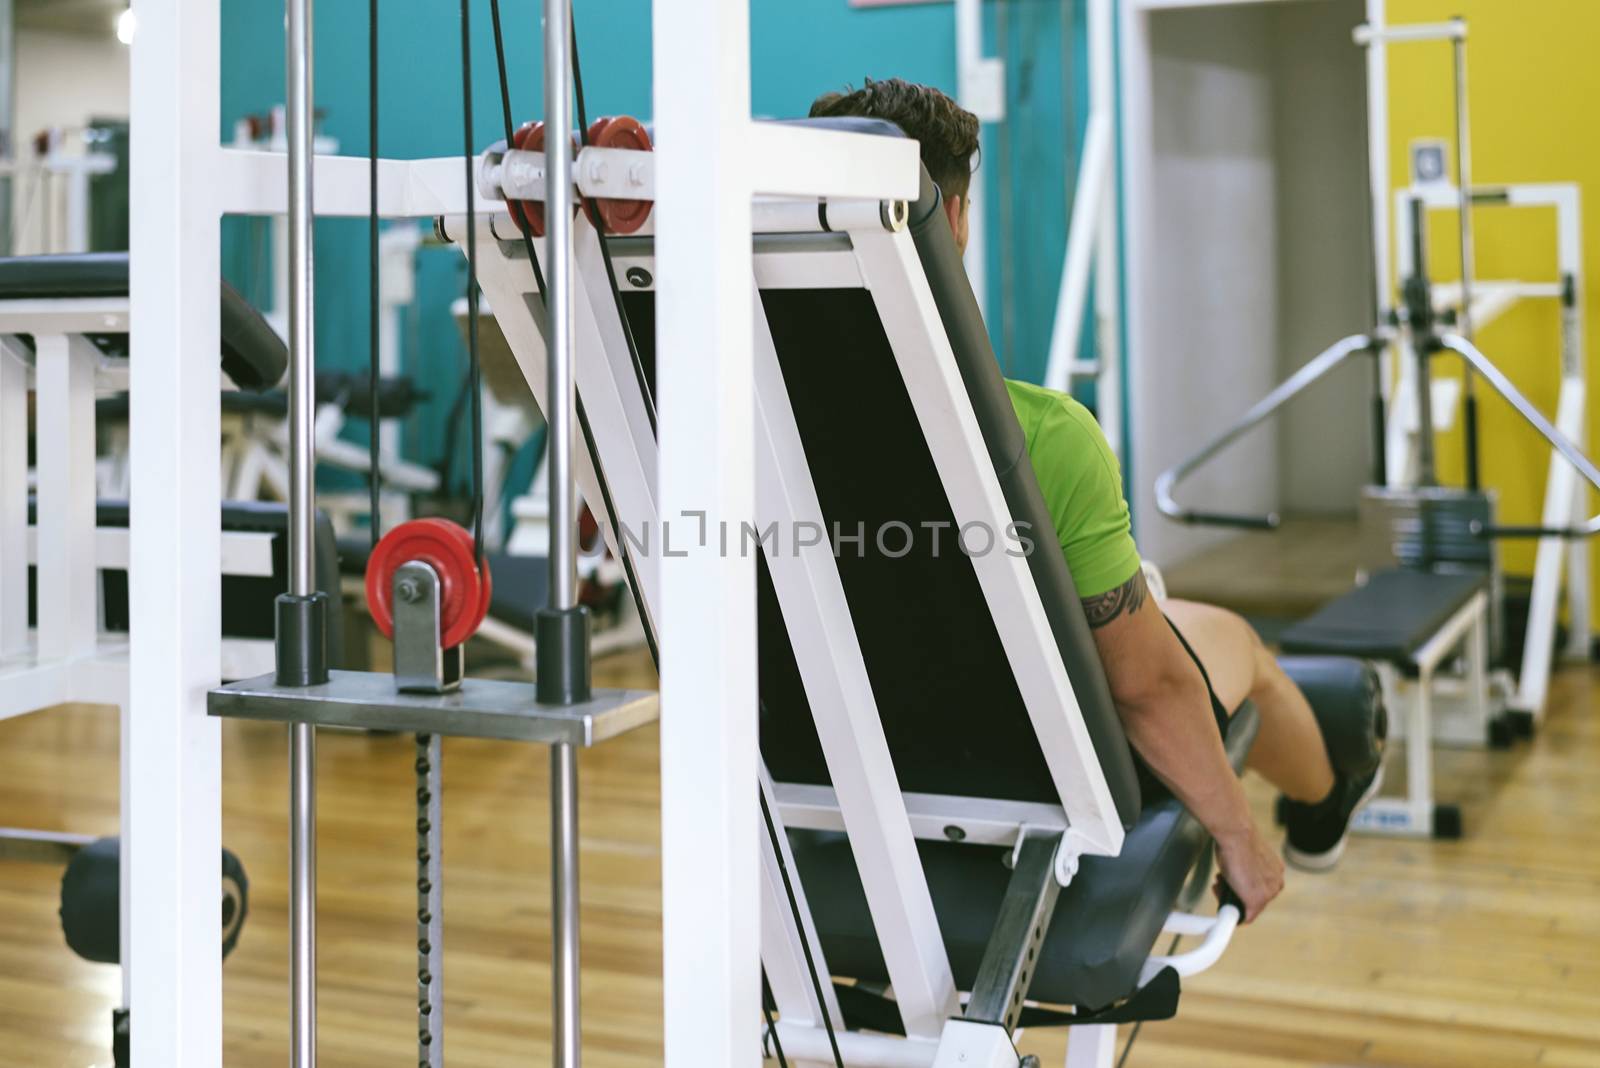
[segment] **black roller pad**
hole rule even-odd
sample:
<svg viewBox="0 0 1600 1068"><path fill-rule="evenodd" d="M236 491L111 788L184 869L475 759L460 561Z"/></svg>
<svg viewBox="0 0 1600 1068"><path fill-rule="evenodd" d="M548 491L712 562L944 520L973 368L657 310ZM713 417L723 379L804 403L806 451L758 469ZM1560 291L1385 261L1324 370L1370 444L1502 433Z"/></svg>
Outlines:
<svg viewBox="0 0 1600 1068"><path fill-rule="evenodd" d="M1289 656L1280 659L1279 664L1307 698L1319 723L1331 763L1338 774L1345 776L1361 776L1373 770L1381 761L1388 733L1387 713L1377 672L1369 663L1351 658L1310 656L1302 657Z"/></svg>
<svg viewBox="0 0 1600 1068"><path fill-rule="evenodd" d="M62 880L59 915L67 945L82 958L97 963L118 964L120 959L120 838L102 838L81 849L69 863ZM242 862L228 850L222 850L222 890L221 911L222 950L225 958L235 948L248 912L248 881Z"/></svg>

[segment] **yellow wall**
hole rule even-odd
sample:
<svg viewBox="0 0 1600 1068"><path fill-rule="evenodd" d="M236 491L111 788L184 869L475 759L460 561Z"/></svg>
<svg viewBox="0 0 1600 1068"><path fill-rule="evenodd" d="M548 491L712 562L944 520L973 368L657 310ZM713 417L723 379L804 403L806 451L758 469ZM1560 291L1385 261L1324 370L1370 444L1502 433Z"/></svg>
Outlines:
<svg viewBox="0 0 1600 1068"><path fill-rule="evenodd" d="M1390 24L1440 21L1459 14L1468 21L1468 79L1473 183L1577 181L1583 202L1585 356L1590 384L1589 446L1594 442L1595 412L1600 406L1600 354L1596 342L1600 297L1600 134L1590 109L1600 97L1600 0L1389 0ZM1408 184L1408 147L1414 138L1435 137L1454 143L1454 108L1451 49L1441 42L1407 44L1390 48L1391 179L1396 189ZM1549 452L1508 407L1479 386L1483 482L1499 491L1502 521L1530 524L1539 520ZM1554 415L1559 373L1559 317L1554 302L1527 302L1518 305L1478 333L1478 344L1544 412ZM1483 207L1474 212L1477 277L1556 280L1554 209ZM1434 212L1430 234L1429 263L1436 280L1459 279L1458 232L1452 215ZM1439 441L1440 480L1457 485L1464 476L1459 428ZM1532 573L1533 542L1506 542L1502 557L1509 573ZM1439 356L1433 366L1440 377L1459 376L1460 361Z"/></svg>

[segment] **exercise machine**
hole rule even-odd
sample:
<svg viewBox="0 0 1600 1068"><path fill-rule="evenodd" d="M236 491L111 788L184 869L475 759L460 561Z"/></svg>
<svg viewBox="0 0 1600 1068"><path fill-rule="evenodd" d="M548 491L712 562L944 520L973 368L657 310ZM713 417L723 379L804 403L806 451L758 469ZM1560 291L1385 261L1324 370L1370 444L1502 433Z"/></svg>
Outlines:
<svg viewBox="0 0 1600 1068"><path fill-rule="evenodd" d="M1554 632L1564 542L1580 545L1600 528L1600 517L1588 520L1577 476L1600 488L1600 472L1566 431L1551 423L1473 343L1473 318L1515 290L1475 290L1471 208L1480 199L1511 200L1511 193L1474 188L1470 176L1469 124L1466 103L1466 23L1458 18L1445 23L1391 27L1371 22L1355 29L1354 40L1367 50L1369 85L1369 144L1376 323L1369 332L1345 337L1318 355L1192 456L1161 474L1155 483L1158 508L1175 521L1255 529L1276 529L1278 517L1189 508L1174 497L1179 483L1310 387L1358 355L1372 359L1372 482L1361 503L1364 523L1380 547L1356 588L1282 634L1284 651L1362 656L1379 663L1408 741L1406 798L1371 801L1355 820L1358 829L1391 834L1454 837L1462 833L1459 809L1433 801L1430 746L1436 736L1436 706L1454 698L1466 715L1447 739L1509 744L1514 724L1532 725L1532 712L1508 719L1490 684L1490 651L1501 583L1493 539L1536 536L1546 546L1529 654L1546 662L1523 665L1528 684L1520 699L1542 698ZM1440 316L1426 258L1427 208L1444 194L1412 189L1398 205L1401 281L1398 303L1388 282L1388 195L1384 48L1393 43L1448 41L1454 57L1456 172L1451 206L1457 210L1463 271L1450 314ZM1479 377L1549 444L1552 457L1544 526L1512 529L1495 522L1493 497L1480 487L1476 384ZM1448 351L1464 360L1463 417L1467 487L1461 491L1437 485L1431 360ZM1567 430L1582 427L1582 379L1569 376L1563 417ZM1438 183L1443 158L1418 157L1417 168ZM1574 307L1563 314L1567 345L1574 344L1580 321ZM1454 686L1446 671L1459 654L1466 671ZM1568 247L1561 262L1573 268L1577 251Z"/></svg>
<svg viewBox="0 0 1600 1068"><path fill-rule="evenodd" d="M934 185L922 172L915 200L828 199L799 209L782 198L755 199L752 280L756 500L754 518L735 527L661 509L643 472L657 467L658 340L643 325L660 320L672 280L659 260L653 219L616 227L598 211L577 221L579 394L592 454L577 470L586 494L606 502L607 537L634 566L646 619L660 618L659 572L677 546L703 545L757 561L762 843L761 956L772 996L764 1053L783 1062L873 1065L1018 1065L1013 1037L1018 1026L1073 1026L1069 1065L1111 1065L1118 1021L1168 1017L1175 1011L1181 978L1212 965L1227 947L1239 912L1227 903L1212 918L1171 911L1186 885L1204 886L1205 835L1174 800L1141 807L1128 752L1070 576L1052 535L1019 552L996 543L1000 532L1054 530L1022 453L1022 439ZM502 215L479 219L480 275L510 346L538 395L549 355L536 310L541 242L523 242ZM501 144L483 158L483 181L521 213L546 187L536 156ZM1369 672L1358 661L1322 659L1287 667L1333 680L1319 696L1371 721L1380 707ZM648 151L620 154L590 142L575 163L586 202L608 194L583 176L652 166ZM798 126L900 142L896 127L872 120L811 120ZM1235 712L1227 746L1237 766L1249 751L1257 715L1248 705ZM1151 953L1163 929L1203 937L1190 953Z"/></svg>
<svg viewBox="0 0 1600 1068"><path fill-rule="evenodd" d="M291 726L291 1063L315 1065L315 723L350 722L426 732L429 749L446 732L554 742L554 1063L579 1064L573 748L655 715L653 696L586 692L585 633L573 604L574 478L600 517L653 637L661 634L665 1064L722 1068L760 1056L763 965L780 1013L764 1031L796 1063L1021 1065L1011 1038L1027 1002L1072 995L1065 983L1086 982L1079 1007L1156 1014L1180 978L1216 961L1235 929L1237 906L1170 923L1203 941L1191 954L1149 953L1204 845L1176 805L1140 807L1128 755L1061 555L1046 538L1034 555L915 550L913 564L938 602L871 596L879 580L908 596L925 587L886 565L833 552L828 522L851 522L846 464L811 464L811 448L846 450L878 502L890 493L904 516L1001 531L1042 511L959 258L914 145L883 124L754 123L748 115L748 7L742 2L658 6L653 31L656 124L571 121L576 68L568 3L546 3L544 150L502 100L505 144L477 158L317 162L317 212L439 217L484 289L551 426L552 610L542 617L535 684L463 679L459 645L490 590L475 538L451 527L395 528L389 561L368 577L393 603L398 675L324 671L321 603L311 588L310 24L307 0L289 2L289 178L208 144L215 122L150 123L149 158L178 162L166 184L198 189L184 149L205 160L224 210L290 213L291 591L280 603L276 672L209 691L211 712L287 721ZM175 893L136 897L141 917L180 944L135 943L135 1061L181 1065L215 1061L220 1044L213 970L180 906L212 878L192 856L215 841L215 719L151 679L135 738L167 731L173 758L134 770L150 837L174 843ZM832 990L850 898L805 904L827 869L800 857L790 832L826 831L842 823L855 853L872 859L860 876L905 1037L853 1019ZM182 1L140 29L134 121L173 100L162 91L214 71L215 4ZM212 472L173 470L181 445L216 428L199 415L134 441L138 470L173 471L181 500L216 492ZM419 1063L442 1061L437 994L438 900L419 898ZM196 298L216 281L189 268L216 232L198 224L178 234L141 226L135 242ZM958 917L935 893L919 857L919 836L961 849L959 874L1002 891ZM840 369L896 386L893 427L835 410ZM1050 1017L1079 1025L1072 1064L1110 1065L1114 1015ZM148 647L151 665L190 681L213 670L196 642ZM775 525L785 552L725 553L719 539ZM764 704L773 726L822 747L829 785L813 782L815 750L787 753L758 717ZM907 658L886 642L889 615L948 658ZM958 922L991 928L1003 918L976 976ZM1026 792L968 778L1016 763L1027 764ZM1373 712L1363 666L1341 660L1359 711ZM1255 717L1240 708L1228 741L1242 759ZM902 448L877 456L860 438L877 427ZM1129 877L1121 889L1088 873L1101 859ZM184 331L180 316L156 313L151 338ZM788 653L799 676L771 677L764 661ZM821 788L834 798L779 796L789 786ZM431 869L419 872L419 895L442 888ZM1047 986L1029 959L1060 963ZM533 235L529 208L540 207L547 233ZM418 804L437 803L437 786L423 781ZM423 836L439 826L432 809L418 815ZM795 761L782 777L759 755ZM962 1008L957 983L983 995ZM425 836L419 865L440 858ZM966 759L969 740L992 759Z"/></svg>
<svg viewBox="0 0 1600 1068"><path fill-rule="evenodd" d="M577 504L571 478L573 427L570 252L552 263L547 307L553 344L546 405L552 485L548 601L536 620L537 668L535 683L474 679L466 674L465 643L488 615L493 585L484 552L474 162L470 154L460 161L468 256L469 403L473 413L476 516L472 533L444 519L415 519L391 529L375 545L366 565L366 598L377 627L395 642L393 673L332 671L328 657L329 599L310 582L318 551L311 535L315 360L312 343L312 35L309 0L291 0L287 28L289 64L288 147L290 555L290 590L279 597L275 670L210 692L211 715L280 721L291 726L291 1062L307 1068L316 1062L315 729L343 725L416 733L418 1064L443 1064L443 898L441 765L444 735L486 737L548 744L551 753L553 969L557 1061L578 1064L578 889L576 748L594 745L655 719L655 694L591 688L588 612L576 601ZM547 95L562 100L568 93L570 7L548 4ZM552 203L552 231L570 241L570 188ZM469 4L462 3L463 84L471 86ZM370 156L369 223L377 232L379 158ZM565 153L547 153L553 174L569 174ZM551 144L565 148L566 127L557 123ZM463 124L471 139L471 106L468 94ZM371 45L376 54L377 16L374 6ZM380 448L374 424L370 450ZM495 37L502 39L496 6Z"/></svg>

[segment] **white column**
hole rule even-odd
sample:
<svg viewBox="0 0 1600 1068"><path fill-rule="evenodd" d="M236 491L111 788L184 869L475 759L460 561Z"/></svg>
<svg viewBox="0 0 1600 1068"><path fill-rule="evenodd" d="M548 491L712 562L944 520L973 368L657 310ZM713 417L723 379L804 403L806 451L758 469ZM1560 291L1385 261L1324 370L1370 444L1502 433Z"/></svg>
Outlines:
<svg viewBox="0 0 1600 1068"><path fill-rule="evenodd" d="M1104 108L1112 146L1106 164L1106 188L1100 207L1096 238L1095 288L1098 362L1097 405L1099 420L1111 447L1127 468L1123 422L1122 349L1122 315L1118 175L1115 132L1116 128L1115 31L1111 0L1093 0L1089 9L1095 20L1091 47L1096 60L1093 67L1095 108Z"/></svg>
<svg viewBox="0 0 1600 1068"><path fill-rule="evenodd" d="M95 350L81 335L41 334L36 337L36 418L38 567L37 571L39 655L43 660L93 655L98 627L94 550L95 514L95 458L94 403Z"/></svg>
<svg viewBox="0 0 1600 1068"><path fill-rule="evenodd" d="M745 142L749 119L749 16L747 0L654 4L654 97L657 131L657 329L661 516L672 524L672 553L662 560L661 766L665 1064L670 1068L725 1068L759 1063L759 870L754 560L719 555L719 522L736 533L753 515L752 319L749 293L751 192ZM708 537L699 545L699 521L686 513L705 512Z"/></svg>
<svg viewBox="0 0 1600 1068"><path fill-rule="evenodd" d="M27 372L12 339L0 338L0 657L23 651L27 644L27 459Z"/></svg>
<svg viewBox="0 0 1600 1068"><path fill-rule="evenodd" d="M135 0L139 29L132 48L131 122L138 132L132 148L130 194L140 209L131 224L132 399L130 453L132 471L130 732L124 748L125 774L130 775L123 844L130 873L133 1063L145 1068L213 1068L221 1064L220 853L220 752L218 724L205 715L205 693L218 682L220 652L219 397L218 389L220 233L215 178L219 133L219 4L214 0Z"/></svg>

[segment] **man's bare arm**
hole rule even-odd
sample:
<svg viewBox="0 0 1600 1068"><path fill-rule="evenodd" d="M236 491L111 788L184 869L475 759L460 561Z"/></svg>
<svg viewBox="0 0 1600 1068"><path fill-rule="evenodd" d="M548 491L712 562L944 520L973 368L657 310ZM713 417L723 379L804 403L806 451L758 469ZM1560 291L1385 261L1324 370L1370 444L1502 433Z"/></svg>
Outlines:
<svg viewBox="0 0 1600 1068"><path fill-rule="evenodd" d="M1216 839L1224 871L1246 904L1247 919L1253 918L1282 887L1282 866L1255 829L1243 791L1218 734L1204 677L1158 608L1150 601L1142 570L1121 586L1083 601L1117 710L1131 744L1148 766Z"/></svg>

